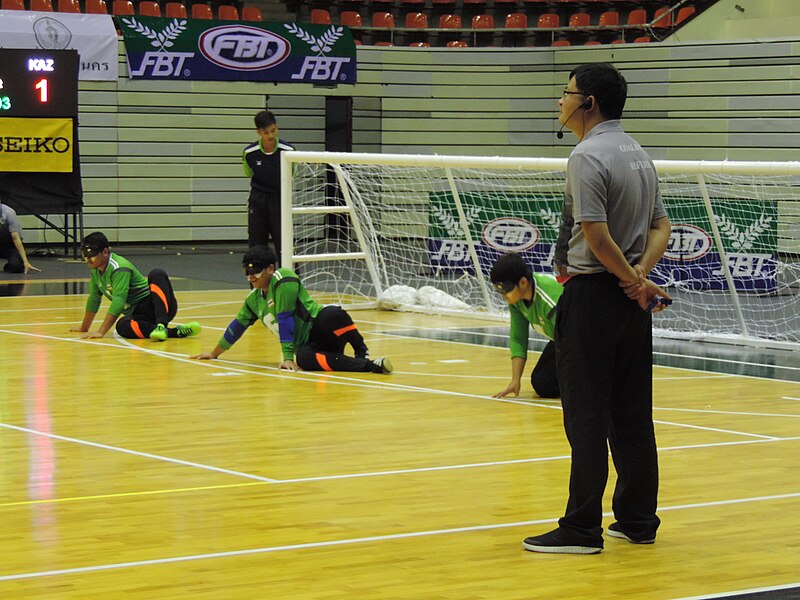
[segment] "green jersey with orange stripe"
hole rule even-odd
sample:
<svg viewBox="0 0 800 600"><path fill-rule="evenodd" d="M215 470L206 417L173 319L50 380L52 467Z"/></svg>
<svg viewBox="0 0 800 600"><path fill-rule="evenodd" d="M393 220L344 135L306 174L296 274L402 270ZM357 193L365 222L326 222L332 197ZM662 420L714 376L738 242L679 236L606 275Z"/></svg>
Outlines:
<svg viewBox="0 0 800 600"><path fill-rule="evenodd" d="M246 328L259 321L279 338L284 360L293 360L296 348L304 346L308 341L313 321L323 307L312 299L295 272L288 268L278 268L274 273L266 290L253 289L246 299L235 320ZM217 344L226 351L234 344L223 336ZM233 337L238 340L238 335Z"/></svg>
<svg viewBox="0 0 800 600"><path fill-rule="evenodd" d="M147 278L128 260L114 253L111 253L105 271L101 273L99 268L91 269L90 276L89 293L86 306L88 312L97 313L99 309L103 295L112 302L107 313L114 316L126 315L131 312L134 306L149 296L150 292Z"/></svg>

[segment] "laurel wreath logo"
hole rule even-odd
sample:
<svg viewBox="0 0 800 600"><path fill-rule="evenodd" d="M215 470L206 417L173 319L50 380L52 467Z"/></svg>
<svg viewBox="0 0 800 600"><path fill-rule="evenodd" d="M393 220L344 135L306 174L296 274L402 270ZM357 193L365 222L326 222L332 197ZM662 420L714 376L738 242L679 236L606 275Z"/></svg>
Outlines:
<svg viewBox="0 0 800 600"><path fill-rule="evenodd" d="M165 51L174 45L173 41L186 29L187 21L185 20L174 19L165 29L160 32L152 29L133 18L122 18L124 24L138 33L151 40L151 45L159 49L159 51Z"/></svg>
<svg viewBox="0 0 800 600"><path fill-rule="evenodd" d="M443 208L438 206L432 205L431 210L451 238L456 239L462 237L463 232L458 218ZM482 208L474 206L465 207L465 217L468 225L472 225L479 216Z"/></svg>
<svg viewBox="0 0 800 600"><path fill-rule="evenodd" d="M322 55L331 51L334 43L344 35L344 28L340 27L332 26L325 32L321 36L317 37L309 33L294 23L284 24L287 30L309 45L312 50Z"/></svg>
<svg viewBox="0 0 800 600"><path fill-rule="evenodd" d="M767 215L763 214L752 223L742 232L734 222L725 215L714 215L714 219L720 230L720 232L732 242L732 247L737 250L751 250L754 242L762 233L768 229L773 217Z"/></svg>
<svg viewBox="0 0 800 600"><path fill-rule="evenodd" d="M553 229L557 231L559 230L561 223L561 214L548 208L540 208L538 213L542 220L544 224Z"/></svg>

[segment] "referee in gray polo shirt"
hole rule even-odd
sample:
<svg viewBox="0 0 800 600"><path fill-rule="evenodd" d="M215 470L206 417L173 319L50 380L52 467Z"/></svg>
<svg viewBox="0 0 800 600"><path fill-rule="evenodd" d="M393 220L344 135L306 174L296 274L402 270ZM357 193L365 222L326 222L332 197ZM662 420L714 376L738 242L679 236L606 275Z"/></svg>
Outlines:
<svg viewBox="0 0 800 600"><path fill-rule="evenodd" d="M566 434L572 450L568 504L556 530L524 540L524 549L537 552L595 554L603 550L602 500L608 477L608 446L618 475L612 506L616 521L609 526L608 535L636 543L654 543L660 521L657 515L658 467L652 412L652 357L651 312L665 307L658 298L670 298L646 277L665 251L671 226L660 195L655 167L649 155L622 129L620 119L628 93L625 78L610 64L584 64L573 70L559 103L559 122L580 138L568 161L562 233L568 240L566 260L567 281L556 312L555 347Z"/></svg>

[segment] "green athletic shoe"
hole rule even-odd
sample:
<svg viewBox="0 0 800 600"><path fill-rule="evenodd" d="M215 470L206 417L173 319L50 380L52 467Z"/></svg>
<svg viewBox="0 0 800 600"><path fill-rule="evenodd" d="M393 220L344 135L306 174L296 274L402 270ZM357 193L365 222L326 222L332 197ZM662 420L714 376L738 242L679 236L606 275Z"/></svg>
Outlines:
<svg viewBox="0 0 800 600"><path fill-rule="evenodd" d="M180 325L176 327L176 337L180 338L193 336L199 334L202 328L200 322L191 322L184 325Z"/></svg>
<svg viewBox="0 0 800 600"><path fill-rule="evenodd" d="M167 327L163 324L158 324L151 332L149 336L151 340L156 341L162 342L166 340L168 336L168 331Z"/></svg>

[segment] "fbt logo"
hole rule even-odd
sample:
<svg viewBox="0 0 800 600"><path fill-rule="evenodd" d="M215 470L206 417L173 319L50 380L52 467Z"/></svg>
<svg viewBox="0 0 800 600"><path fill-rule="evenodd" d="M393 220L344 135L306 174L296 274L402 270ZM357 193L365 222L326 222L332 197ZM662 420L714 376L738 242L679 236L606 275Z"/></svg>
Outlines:
<svg viewBox="0 0 800 600"><path fill-rule="evenodd" d="M533 224L524 219L505 217L491 221L484 226L482 233L483 240L491 247L506 252L520 252L535 246L540 238L539 229Z"/></svg>
<svg viewBox="0 0 800 600"><path fill-rule="evenodd" d="M774 257L768 254L752 254L730 253L726 255L727 263L733 277L752 277L761 276L774 277L777 263ZM712 274L716 276L724 276L724 271L721 265Z"/></svg>
<svg viewBox="0 0 800 600"><path fill-rule="evenodd" d="M350 63L351 58L337 57L311 56L307 56L304 60L303 64L299 72L291 75L292 80L304 80L308 78L312 81L333 81L339 78L342 67ZM340 78L345 79L344 74Z"/></svg>
<svg viewBox="0 0 800 600"><path fill-rule="evenodd" d="M241 71L249 71L262 70L274 67L284 61L291 54L291 44L285 39L270 31L243 25L229 25L209 29L201 34L198 41L200 51L209 61L223 68Z"/></svg>
<svg viewBox="0 0 800 600"><path fill-rule="evenodd" d="M700 228L689 224L673 224L671 230L670 238L664 256L669 259L680 261L692 261L697 260L705 255L710 251L712 244L712 238L707 232Z"/></svg>
<svg viewBox="0 0 800 600"><path fill-rule="evenodd" d="M456 264L467 261L470 258L468 252L468 246L466 242L446 240L442 240L437 250L431 252L430 259L436 264L443 262L446 264Z"/></svg>
<svg viewBox="0 0 800 600"><path fill-rule="evenodd" d="M131 75L135 77L140 77L145 75L146 71L150 68L150 76L155 77L167 77L171 76L176 77L180 75L185 61L195 55L191 52L170 52L166 53L158 52L146 52L143 57L139 65L138 69L131 68Z"/></svg>

